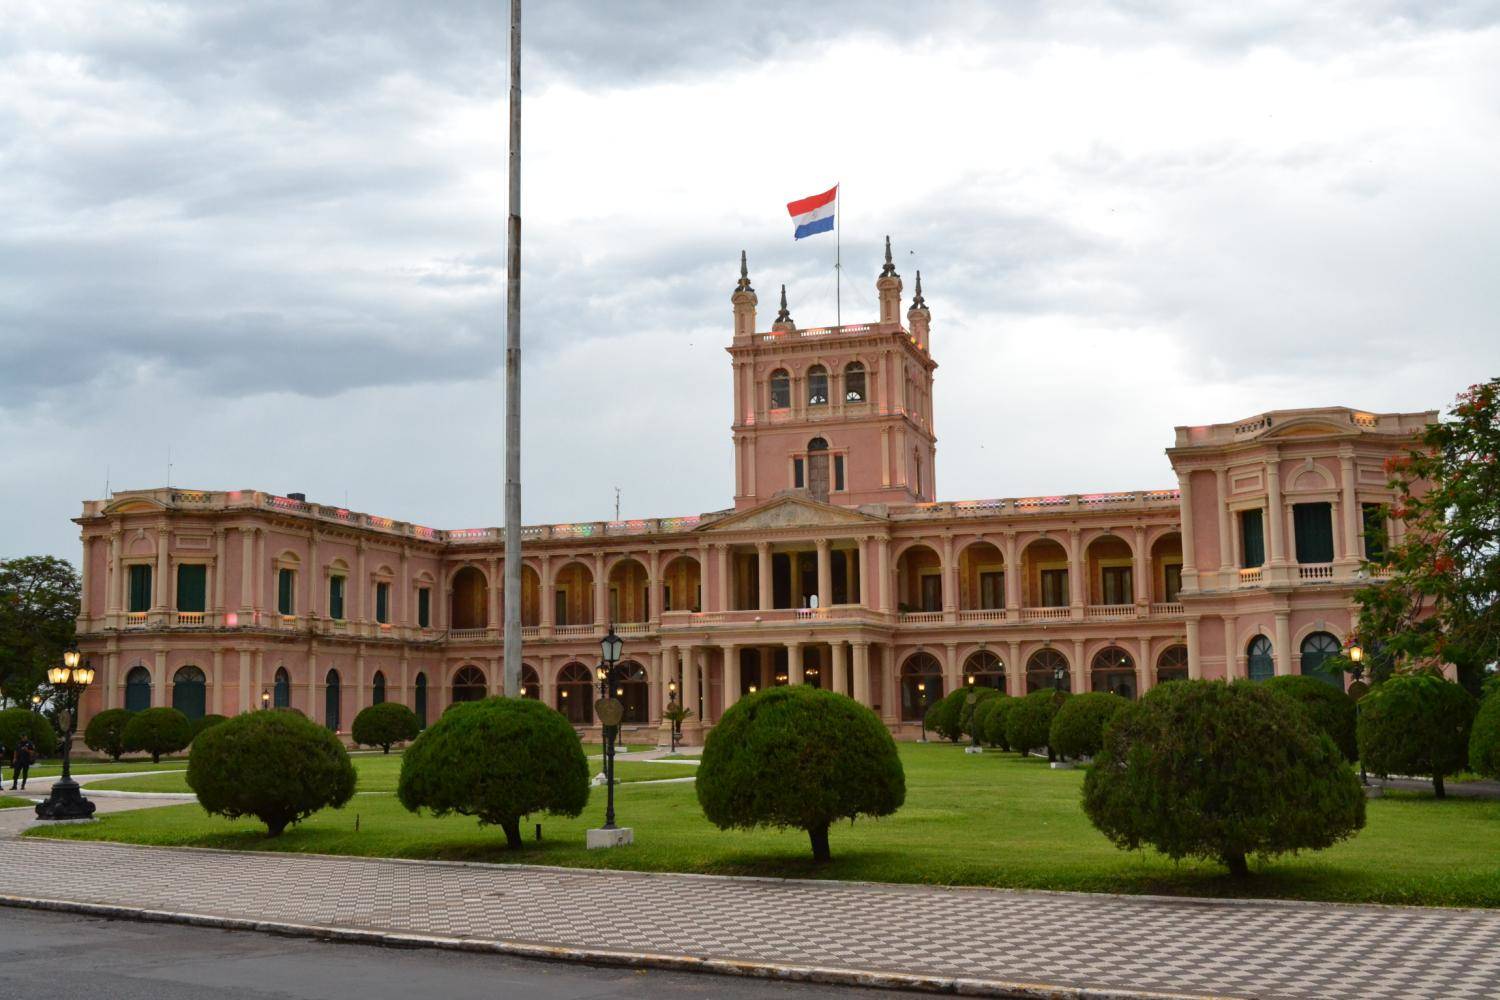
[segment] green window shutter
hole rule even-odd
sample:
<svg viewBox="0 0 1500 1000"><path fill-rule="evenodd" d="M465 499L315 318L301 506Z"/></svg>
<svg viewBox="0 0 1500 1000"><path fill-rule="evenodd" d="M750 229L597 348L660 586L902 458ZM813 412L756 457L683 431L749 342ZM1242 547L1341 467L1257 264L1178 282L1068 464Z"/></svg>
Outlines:
<svg viewBox="0 0 1500 1000"><path fill-rule="evenodd" d="M1293 504L1293 514L1297 561L1302 564L1330 563L1334 559L1332 530L1331 503L1320 503Z"/></svg>
<svg viewBox="0 0 1500 1000"><path fill-rule="evenodd" d="M344 620L344 589L345 578L341 576L331 576L330 581L330 590L329 613L330 617L335 620Z"/></svg>
<svg viewBox="0 0 1500 1000"><path fill-rule="evenodd" d="M150 610L152 597L151 566L142 564L129 566L129 604L128 611L133 612L144 612Z"/></svg>
<svg viewBox="0 0 1500 1000"><path fill-rule="evenodd" d="M177 610L184 612L204 612L206 608L206 566L199 564L184 564L178 566L177 587Z"/></svg>
<svg viewBox="0 0 1500 1000"><path fill-rule="evenodd" d="M1265 561L1263 515L1260 509L1244 510L1241 514L1242 548L1242 563L1245 568L1261 567Z"/></svg>
<svg viewBox="0 0 1500 1000"><path fill-rule="evenodd" d="M378 623L389 623L389 583L377 583L376 588L376 619Z"/></svg>
<svg viewBox="0 0 1500 1000"><path fill-rule="evenodd" d="M294 615L294 570L283 568L278 571L278 612L282 615Z"/></svg>
<svg viewBox="0 0 1500 1000"><path fill-rule="evenodd" d="M418 625L422 628L426 628L430 627L430 600L431 592L429 588L420 588L418 595Z"/></svg>

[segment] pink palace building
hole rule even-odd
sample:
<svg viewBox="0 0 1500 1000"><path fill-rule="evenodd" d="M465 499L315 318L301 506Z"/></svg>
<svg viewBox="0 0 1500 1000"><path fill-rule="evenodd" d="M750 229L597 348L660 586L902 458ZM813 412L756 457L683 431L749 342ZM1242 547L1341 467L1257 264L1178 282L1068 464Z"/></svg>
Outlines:
<svg viewBox="0 0 1500 1000"><path fill-rule="evenodd" d="M1347 638L1370 527L1388 516L1384 458L1407 447L1436 412L1378 414L1341 407L1272 411L1227 424L1177 427L1167 454L1175 486L1131 492L938 501L931 322L919 279L903 320L902 286L887 250L873 323L799 329L784 303L767 331L757 327L757 298L743 261L731 298L733 506L696 515L523 528L524 693L558 708L583 732L593 727L591 678L601 636L611 623L626 640L626 739L655 739L672 681L691 712L683 737L694 743L738 697L773 684L813 684L849 695L874 709L899 737L916 737L924 706L968 679L1016 694L1060 682L1077 692L1109 689L1132 697L1167 679L1311 674L1342 684L1320 666ZM171 488L121 492L83 505L80 647L99 671L83 712L173 704L194 716L288 705L342 732L364 705L402 701L430 722L450 703L501 692L503 531L493 528L441 530L253 489L210 492Z"/></svg>

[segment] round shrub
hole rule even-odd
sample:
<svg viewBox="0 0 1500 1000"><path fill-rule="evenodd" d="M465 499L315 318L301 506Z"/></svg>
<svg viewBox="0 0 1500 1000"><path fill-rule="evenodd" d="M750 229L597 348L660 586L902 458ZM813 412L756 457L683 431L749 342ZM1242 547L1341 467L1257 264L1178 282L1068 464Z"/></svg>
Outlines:
<svg viewBox="0 0 1500 1000"><path fill-rule="evenodd" d="M388 755L393 744L414 740L422 729L416 714L405 705L393 702L385 702L364 708L356 715L350 730L353 740L358 744L366 746L379 746Z"/></svg>
<svg viewBox="0 0 1500 1000"><path fill-rule="evenodd" d="M1179 681L1152 689L1140 701L1126 704L1105 727L1103 745L1084 781L1083 807L1092 823L1121 849L1137 849L1147 843L1175 860L1188 856L1221 860L1235 877L1248 875L1247 855L1267 856L1329 846L1363 828L1366 802L1358 779L1331 739L1285 697L1257 682Z"/></svg>
<svg viewBox="0 0 1500 1000"><path fill-rule="evenodd" d="M975 707L970 724L970 732L977 732L980 742L990 745L998 745L994 737L993 715L1000 705L1011 700L1006 694L996 691L994 696L982 699Z"/></svg>
<svg viewBox="0 0 1500 1000"><path fill-rule="evenodd" d="M343 807L355 792L356 776L347 752L337 736L322 726L293 713L262 711L246 713L205 729L193 743L185 779L206 812L231 818L253 816L266 825L269 838L281 835L289 824L298 822L324 807Z"/></svg>
<svg viewBox="0 0 1500 1000"><path fill-rule="evenodd" d="M481 825L500 825L512 850L521 848L520 818L538 812L570 817L579 816L589 799L589 767L578 736L564 716L536 700L494 697L459 704L424 731L404 752L397 793L403 807L414 812L427 807L436 817L452 813L477 817Z"/></svg>
<svg viewBox="0 0 1500 1000"><path fill-rule="evenodd" d="M1445 798L1444 776L1461 771L1467 762L1471 729L1476 709L1474 698L1458 684L1431 673L1396 675L1372 687L1360 703L1357 725L1358 756L1369 772L1381 775L1431 775L1437 798Z"/></svg>
<svg viewBox="0 0 1500 1000"><path fill-rule="evenodd" d="M118 761L126 749L123 740L124 728L134 713L122 708L103 710L92 718L85 729L84 742L88 748L108 756L113 760Z"/></svg>
<svg viewBox="0 0 1500 1000"><path fill-rule="evenodd" d="M1062 704L1070 697L1069 693L1048 688L1033 692L1021 699L1010 709L1006 719L1006 743L1024 757L1034 748L1049 747L1049 760L1055 753L1049 745L1051 723Z"/></svg>
<svg viewBox="0 0 1500 1000"><path fill-rule="evenodd" d="M1129 701L1119 695L1106 692L1090 692L1067 698L1058 708L1049 728L1048 745L1058 755L1068 758L1096 757L1102 745L1104 727Z"/></svg>
<svg viewBox="0 0 1500 1000"><path fill-rule="evenodd" d="M54 755L58 749L58 736L50 721L39 713L20 708L0 711L0 745L4 746L8 755L12 753L23 737L29 737L36 746L39 756L45 757Z"/></svg>
<svg viewBox="0 0 1500 1000"><path fill-rule="evenodd" d="M964 688L959 691L964 696L960 701L959 725L962 736L971 739L975 737L977 727L975 722L976 714L981 707L1002 694L994 688L976 686L973 692L975 700L971 706L968 700L968 689Z"/></svg>
<svg viewBox="0 0 1500 1000"><path fill-rule="evenodd" d="M155 707L136 712L126 724L122 736L125 749L129 752L146 752L150 754L154 763L159 762L162 755L178 752L188 746L193 736L192 725L185 714L175 708L165 707Z"/></svg>
<svg viewBox="0 0 1500 1000"><path fill-rule="evenodd" d="M196 741L201 732L227 721L227 716L216 714L208 714L190 723L192 741Z"/></svg>
<svg viewBox="0 0 1500 1000"><path fill-rule="evenodd" d="M950 693L945 697L930 705L926 714L926 727L929 732L934 732L944 738L955 742L963 736L961 717L966 691L958 690Z"/></svg>
<svg viewBox="0 0 1500 1000"><path fill-rule="evenodd" d="M1295 700L1309 713L1315 725L1329 736L1347 760L1354 761L1358 755L1355 730L1356 710L1354 700L1343 691L1314 677L1299 675L1280 675L1263 681L1266 686Z"/></svg>
<svg viewBox="0 0 1500 1000"><path fill-rule="evenodd" d="M1469 768L1480 775L1492 778L1500 778L1500 693L1491 693L1481 704L1473 725L1469 745Z"/></svg>
<svg viewBox="0 0 1500 1000"><path fill-rule="evenodd" d="M1007 737L1007 726L1010 713L1024 699L1010 696L1002 696L986 702L987 712L982 721L984 726L981 738L986 742L1007 751L1012 749Z"/></svg>
<svg viewBox="0 0 1500 1000"><path fill-rule="evenodd" d="M828 835L830 823L855 817L890 815L905 802L904 772L891 734L872 711L846 696L804 686L769 688L731 705L706 738L696 783L697 797L708 820L721 829L746 829L761 826L807 830L815 862L830 861Z"/></svg>

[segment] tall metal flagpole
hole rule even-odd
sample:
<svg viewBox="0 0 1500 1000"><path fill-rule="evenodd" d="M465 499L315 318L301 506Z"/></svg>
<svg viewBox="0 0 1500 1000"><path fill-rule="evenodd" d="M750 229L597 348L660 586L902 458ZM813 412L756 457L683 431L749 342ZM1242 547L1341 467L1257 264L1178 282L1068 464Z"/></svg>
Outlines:
<svg viewBox="0 0 1500 1000"><path fill-rule="evenodd" d="M505 519L503 687L506 697L519 697L522 657L521 595L520 385L521 365L520 330L520 254L521 250L520 153L521 121L521 0L511 0L510 39L509 147L508 167L507 292L505 375L506 396L504 514Z"/></svg>
<svg viewBox="0 0 1500 1000"><path fill-rule="evenodd" d="M841 182L836 182L835 210L836 232L836 326L841 326L841 219L842 215L841 198Z"/></svg>

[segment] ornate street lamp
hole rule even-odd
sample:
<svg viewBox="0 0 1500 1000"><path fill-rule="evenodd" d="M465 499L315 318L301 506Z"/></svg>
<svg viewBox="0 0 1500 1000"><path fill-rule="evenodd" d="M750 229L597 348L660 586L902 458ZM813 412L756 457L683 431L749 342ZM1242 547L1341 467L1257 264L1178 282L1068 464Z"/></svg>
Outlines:
<svg viewBox="0 0 1500 1000"><path fill-rule="evenodd" d="M917 688L919 699L919 713L921 724L921 735L919 739L919 743L927 743L925 724L926 706L927 702L926 695L926 685L925 681L919 680L917 684Z"/></svg>
<svg viewBox="0 0 1500 1000"><path fill-rule="evenodd" d="M81 692L92 683L96 672L89 664L80 665L80 654L76 647L72 647L63 653L63 665L51 668L47 671L48 680L54 689L62 692L64 700L59 719L64 733L62 777L52 785L48 799L36 805L36 814L39 820L90 820L95 812L95 804L83 797L78 784L71 777L71 748Z"/></svg>
<svg viewBox="0 0 1500 1000"><path fill-rule="evenodd" d="M41 694L34 694L31 698L32 710L35 712L40 713L43 700Z"/></svg>
<svg viewBox="0 0 1500 1000"><path fill-rule="evenodd" d="M1066 670L1059 662L1054 668L1053 674L1054 688L1057 692L1064 692L1064 683L1066 675Z"/></svg>
<svg viewBox="0 0 1500 1000"><path fill-rule="evenodd" d="M678 742L680 738L680 718L674 717L670 719L671 726L670 731L671 751L674 755L677 750ZM669 699L668 707L676 716L678 707L677 694L678 687L675 679L670 679L668 685Z"/></svg>
<svg viewBox="0 0 1500 1000"><path fill-rule="evenodd" d="M968 692L966 698L966 702L969 712L969 724L971 731L971 746L965 749L967 753L983 753L977 730L974 724L974 715L977 705L976 676L973 672L967 675L967 684Z"/></svg>
<svg viewBox="0 0 1500 1000"><path fill-rule="evenodd" d="M601 663L597 670L601 697L594 707L602 725L604 744L604 771L607 790L607 805L603 830L616 830L614 803L615 771L614 767L615 743L624 712L624 705L615 695L615 670L623 651L623 642L616 634L612 625L601 641Z"/></svg>
<svg viewBox="0 0 1500 1000"><path fill-rule="evenodd" d="M272 696L268 690L263 690L260 698L262 710L267 710L270 706Z"/></svg>

